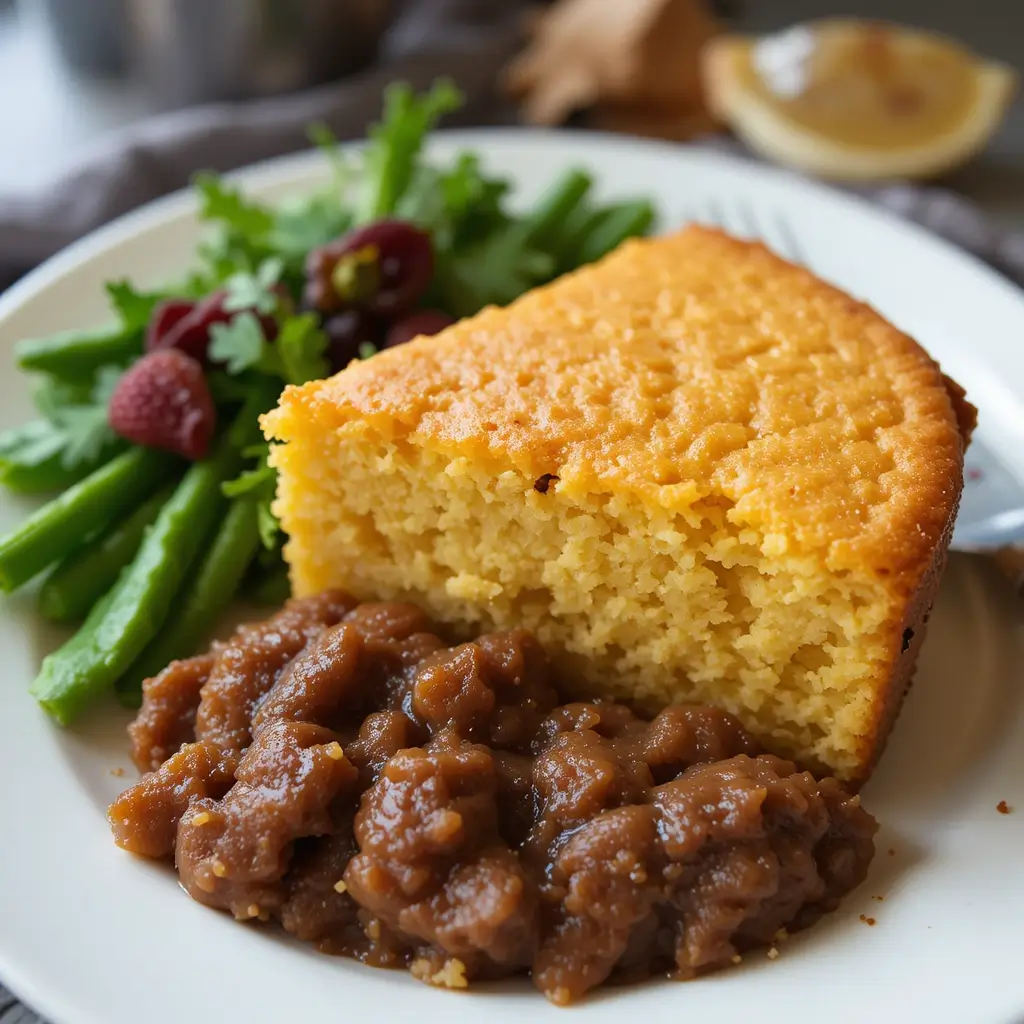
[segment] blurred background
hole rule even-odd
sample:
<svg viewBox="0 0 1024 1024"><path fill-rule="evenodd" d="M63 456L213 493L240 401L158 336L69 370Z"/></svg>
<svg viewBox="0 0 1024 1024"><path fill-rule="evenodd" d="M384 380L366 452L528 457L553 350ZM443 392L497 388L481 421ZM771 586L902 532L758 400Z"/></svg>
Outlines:
<svg viewBox="0 0 1024 1024"><path fill-rule="evenodd" d="M373 92L421 51L436 54L436 69L445 73L447 47L463 58L501 33L500 54L511 56L522 46L529 4L504 0L175 0L0 0L0 211L104 147L137 146L151 124L183 126L199 105L232 103L244 120L246 104L333 81L343 86L383 62L383 73L366 87ZM943 32L984 57L999 60L1018 72L1024 69L1024 1L990 0L940 4L923 0L705 0L708 13L724 32L765 33L808 19L839 15L888 20ZM942 185L976 202L1003 225L1024 227L1024 101L1018 92L981 154L941 179ZM471 103L463 120L500 122L516 118L516 107ZM596 126L658 135L627 107L624 115L596 120ZM286 132L276 142L238 148L238 163L297 145ZM342 138L359 134L350 120L341 124ZM488 61L496 85L502 61ZM642 0L619 0L622 10ZM695 52L683 51L682 61L695 60ZM219 151L216 163L234 162ZM132 125L141 136L123 132ZM580 123L576 110L568 119Z"/></svg>

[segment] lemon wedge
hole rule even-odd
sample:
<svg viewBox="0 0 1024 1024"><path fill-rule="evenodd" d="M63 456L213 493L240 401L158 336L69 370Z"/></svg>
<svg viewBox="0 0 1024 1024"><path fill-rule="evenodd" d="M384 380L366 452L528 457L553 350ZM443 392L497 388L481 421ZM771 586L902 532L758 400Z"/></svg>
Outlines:
<svg viewBox="0 0 1024 1024"><path fill-rule="evenodd" d="M702 55L704 81L710 109L756 152L771 159L823 177L851 181L933 177L961 164L983 148L999 125L1016 86L1016 75L1008 67L983 60L946 38L899 26L852 20L825 20L798 25L777 34L758 38L724 35L708 43Z"/></svg>

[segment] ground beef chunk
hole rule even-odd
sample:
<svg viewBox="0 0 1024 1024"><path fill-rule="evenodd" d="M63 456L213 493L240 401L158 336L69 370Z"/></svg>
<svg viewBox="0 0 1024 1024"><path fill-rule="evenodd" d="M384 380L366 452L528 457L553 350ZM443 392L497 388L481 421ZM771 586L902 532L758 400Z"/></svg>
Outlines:
<svg viewBox="0 0 1024 1024"><path fill-rule="evenodd" d="M195 723L196 737L210 744L226 759L237 758L250 743L253 714L286 665L301 652L309 641L319 635L325 627L335 625L354 607L355 602L343 593L328 591L318 597L289 601L279 613L262 623L243 626L217 653L216 661L202 690Z"/></svg>
<svg viewBox="0 0 1024 1024"><path fill-rule="evenodd" d="M184 746L156 770L144 776L141 781L123 792L109 809L108 816L117 844L134 853L155 858L170 856L174 851L179 821L194 800L223 796L235 782L233 773L226 770L216 750L205 743L197 742Z"/></svg>
<svg viewBox="0 0 1024 1024"><path fill-rule="evenodd" d="M150 770L140 783L126 791L111 807L108 815L118 843L133 852L157 858L174 852L178 822L192 799L222 797L233 782L238 761L252 738L253 714L283 668L314 638L346 616L357 603L342 592L328 591L313 598L289 601L280 612L262 623L242 626L228 642L215 644L208 655L177 662L143 684L143 705L129 729L134 762L142 770ZM162 749L167 762L156 759Z"/></svg>
<svg viewBox="0 0 1024 1024"><path fill-rule="evenodd" d="M364 932L358 916L359 906L347 891L343 877L346 868L358 849L353 836L352 823L347 821L336 832L325 837L298 841L285 879L279 917L284 928L302 940L316 943L327 952L354 954L364 946Z"/></svg>
<svg viewBox="0 0 1024 1024"><path fill-rule="evenodd" d="M195 740L195 722L202 688L207 681L216 659L214 653L174 662L156 676L144 681L142 705L135 719L129 727L129 734L132 744L131 756L137 768L143 772L157 770L161 764L184 744Z"/></svg>
<svg viewBox="0 0 1024 1024"><path fill-rule="evenodd" d="M424 942L473 966L477 975L495 964L506 968L525 967L530 963L535 907L534 891L513 852L503 843L498 832L497 780L490 752L446 732L426 750L414 748L395 754L366 795L355 821L355 837L360 851L344 874L350 894L393 931Z"/></svg>
<svg viewBox="0 0 1024 1024"><path fill-rule="evenodd" d="M548 913L542 941L534 962L534 981L555 1003L566 1004L607 979L627 949L634 929L650 918L659 893L655 863L658 837L650 807L631 805L600 813L573 833L555 856L548 893Z"/></svg>
<svg viewBox="0 0 1024 1024"><path fill-rule="evenodd" d="M367 789L379 776L381 771L391 758L403 749L414 746L426 738L427 732L400 711L387 710L370 713L361 725L357 736L345 749L346 755L359 771L362 788Z"/></svg>
<svg viewBox="0 0 1024 1024"><path fill-rule="evenodd" d="M237 765L234 785L222 799L199 798L192 801L178 828L175 858L182 884L192 897L209 905L228 909L239 918L255 917L268 908L277 908L283 899L281 883L296 839L329 834L334 830L330 806L343 791L353 788L358 776L330 729L305 723L279 721L264 727Z"/></svg>
<svg viewBox="0 0 1024 1024"><path fill-rule="evenodd" d="M680 913L682 928L675 947L676 972L683 978L728 961L741 948L770 941L804 904L823 897L826 885L815 867L814 848L829 826L829 814L811 774L798 772L793 764L765 754L755 758L743 756L689 769L675 781L656 788L652 802L669 874L680 876L670 886L669 897Z"/></svg>
<svg viewBox="0 0 1024 1024"><path fill-rule="evenodd" d="M265 729L280 721L318 723L323 725L342 724L351 705L357 703L361 681L359 672L360 662L364 657L362 636L349 623L344 623L326 630L300 655L286 666L252 717L250 730L256 740Z"/></svg>
<svg viewBox="0 0 1024 1024"><path fill-rule="evenodd" d="M408 966L415 976L432 984L463 988L469 980L528 971L549 1000L565 1005L606 980L631 980L657 973L684 979L724 965L750 947L770 943L780 929L809 925L863 880L873 853L874 821L836 781L815 779L788 762L762 752L731 715L707 707L669 707L649 722L625 706L604 701L559 704L557 686L540 643L522 631L489 634L452 648L415 607L407 604L358 604L341 593L291 603L262 625L246 627L208 655L174 664L146 685L143 707L132 727L133 757L150 772L109 810L115 839L124 848L153 857L174 857L183 886L194 898L248 920L277 921L289 932L326 950L382 966Z"/></svg>

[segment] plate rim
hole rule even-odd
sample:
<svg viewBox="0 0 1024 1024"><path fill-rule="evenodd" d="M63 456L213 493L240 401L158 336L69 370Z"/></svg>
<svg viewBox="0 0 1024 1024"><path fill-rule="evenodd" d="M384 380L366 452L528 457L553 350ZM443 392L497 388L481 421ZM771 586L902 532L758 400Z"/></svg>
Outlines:
<svg viewBox="0 0 1024 1024"><path fill-rule="evenodd" d="M594 130L570 128L550 129L509 126L484 126L472 128L439 129L431 134L429 144L474 147L484 141L522 139L526 144L557 147L567 142L585 149L603 148L637 150L678 160L715 163L783 185L800 188L842 204L909 233L964 264L1024 306L1024 289L975 254L962 248L927 227L834 184L807 177L794 170L764 163L748 155L723 152L696 144L677 143ZM0 294L0 328L10 312L44 287L58 274L67 273L102 250L127 239L133 227L138 234L199 206L191 185L153 199L106 222L48 257ZM255 191L285 186L289 177L306 173L324 158L320 149L311 148L272 157L223 173L220 177ZM342 141L342 151L357 152L366 146L365 140Z"/></svg>
<svg viewBox="0 0 1024 1024"><path fill-rule="evenodd" d="M560 147L567 143L594 154L607 147L623 151L645 151L675 160L725 166L793 188L802 189L891 225L955 259L960 265L1016 301L1024 322L1024 291L982 261L925 228L863 199L781 168L769 167L735 155L652 140L633 139L606 133L503 128L445 130L436 134L436 144L485 149L490 140L521 141L526 145ZM191 189L181 189L129 212L88 234L45 261L0 296L0 346L8 347L3 335L4 324L11 315L66 276L71 275L97 257L185 215L194 217L197 202ZM101 1019L75 1007L58 991L50 992L43 976L35 979L33 968L19 969L16 957L5 955L5 943L0 943L0 973L5 985L55 1021L82 1024L102 1024ZM288 187L289 182L309 174L322 157L315 149L259 162L223 176L256 193ZM358 149L362 143L350 143L345 148Z"/></svg>

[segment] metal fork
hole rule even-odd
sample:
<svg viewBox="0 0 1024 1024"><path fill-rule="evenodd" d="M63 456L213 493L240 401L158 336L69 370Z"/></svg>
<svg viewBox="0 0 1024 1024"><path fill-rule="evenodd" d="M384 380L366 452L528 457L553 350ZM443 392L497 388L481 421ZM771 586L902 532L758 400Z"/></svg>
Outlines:
<svg viewBox="0 0 1024 1024"><path fill-rule="evenodd" d="M761 241L782 257L813 270L805 248L785 217L776 211L755 211L751 204L741 200L725 201L718 196L705 199L697 208L693 219L700 223L721 228L735 234ZM958 520L951 547L960 551L988 554L1024 546L1024 505L971 521Z"/></svg>
<svg viewBox="0 0 1024 1024"><path fill-rule="evenodd" d="M699 222L718 227L739 235L759 240L785 259L810 267L803 247L786 219L775 211L758 213L748 204L742 201L730 203L727 207L718 197L708 197L698 211L696 218Z"/></svg>

